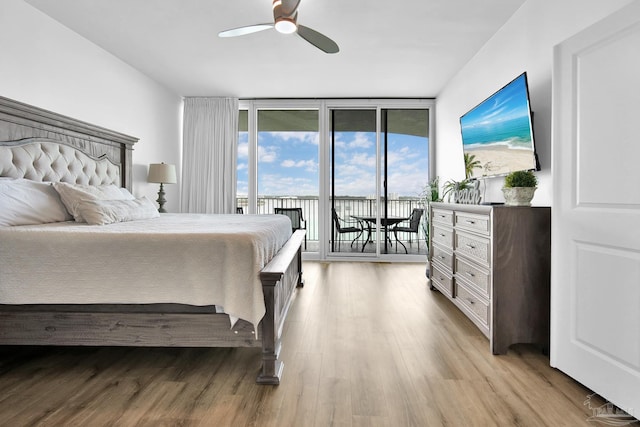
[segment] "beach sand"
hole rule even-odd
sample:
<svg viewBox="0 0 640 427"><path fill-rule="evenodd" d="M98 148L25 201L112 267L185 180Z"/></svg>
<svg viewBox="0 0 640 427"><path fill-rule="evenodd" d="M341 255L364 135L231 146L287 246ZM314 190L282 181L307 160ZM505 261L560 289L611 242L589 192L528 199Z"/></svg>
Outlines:
<svg viewBox="0 0 640 427"><path fill-rule="evenodd" d="M531 150L517 149L510 149L503 145L492 145L494 146L480 147L473 149L465 147L465 150L470 154L474 155L475 159L479 161L483 168L476 168L473 172L473 177L479 177L486 175L506 174L518 170L536 169L535 159Z"/></svg>

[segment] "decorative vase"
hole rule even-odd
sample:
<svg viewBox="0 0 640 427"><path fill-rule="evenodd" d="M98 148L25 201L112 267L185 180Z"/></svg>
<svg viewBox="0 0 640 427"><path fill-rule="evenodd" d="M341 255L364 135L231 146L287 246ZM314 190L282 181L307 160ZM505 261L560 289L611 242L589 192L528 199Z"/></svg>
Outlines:
<svg viewBox="0 0 640 427"><path fill-rule="evenodd" d="M511 206L531 206L531 200L533 199L535 191L538 187L503 187L502 189L505 199L506 205Z"/></svg>

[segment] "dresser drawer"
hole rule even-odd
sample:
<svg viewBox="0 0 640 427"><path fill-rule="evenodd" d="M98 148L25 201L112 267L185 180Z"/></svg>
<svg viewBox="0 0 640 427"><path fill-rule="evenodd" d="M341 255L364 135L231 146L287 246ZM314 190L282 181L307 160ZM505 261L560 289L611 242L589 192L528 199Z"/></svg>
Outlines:
<svg viewBox="0 0 640 427"><path fill-rule="evenodd" d="M434 208L432 211L431 221L435 223L440 223L449 226L453 226L453 217L454 219L453 211L449 210L438 209Z"/></svg>
<svg viewBox="0 0 640 427"><path fill-rule="evenodd" d="M432 241L437 243L446 248L453 249L453 230L451 229L440 227L434 224L432 230Z"/></svg>
<svg viewBox="0 0 640 427"><path fill-rule="evenodd" d="M461 258L455 258L455 266L456 278L460 277L464 281L475 288L481 295L488 299L490 298L491 286L490 277L490 273L480 268L475 266Z"/></svg>
<svg viewBox="0 0 640 427"><path fill-rule="evenodd" d="M433 245L432 250L432 259L446 266L451 270L453 270L454 263L453 260L453 255L437 245Z"/></svg>
<svg viewBox="0 0 640 427"><path fill-rule="evenodd" d="M431 278L431 285L438 289L444 294L450 298L453 298L453 278L448 274L444 272L440 269L436 263L431 264L432 269Z"/></svg>
<svg viewBox="0 0 640 427"><path fill-rule="evenodd" d="M485 326L489 326L490 307L488 303L475 295L462 284L456 282L455 291L455 297L458 301L460 303L476 316Z"/></svg>
<svg viewBox="0 0 640 427"><path fill-rule="evenodd" d="M456 228L467 230L480 233L488 236L490 232L491 223L489 215L484 215L474 214L462 212L455 212L455 224Z"/></svg>
<svg viewBox="0 0 640 427"><path fill-rule="evenodd" d="M461 232L455 231L454 247L455 253L460 253L469 257L488 267L491 264L490 239Z"/></svg>

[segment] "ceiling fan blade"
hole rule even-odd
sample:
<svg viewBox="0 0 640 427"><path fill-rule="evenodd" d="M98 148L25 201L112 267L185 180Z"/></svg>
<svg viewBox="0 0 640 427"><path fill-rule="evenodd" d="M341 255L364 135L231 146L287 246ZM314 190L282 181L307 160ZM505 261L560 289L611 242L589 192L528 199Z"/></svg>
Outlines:
<svg viewBox="0 0 640 427"><path fill-rule="evenodd" d="M337 44L332 40L326 36L308 27L298 24L297 33L304 39L308 42L315 46L326 53L332 54L339 52L339 48Z"/></svg>
<svg viewBox="0 0 640 427"><path fill-rule="evenodd" d="M231 29L219 32L218 36L223 38L228 37L233 37L240 36L257 32L273 28L275 24L271 23L265 23L263 24L259 24Z"/></svg>
<svg viewBox="0 0 640 427"><path fill-rule="evenodd" d="M300 2L300 0L281 0L282 6L282 12L284 16L290 16L294 14L297 10L299 6Z"/></svg>

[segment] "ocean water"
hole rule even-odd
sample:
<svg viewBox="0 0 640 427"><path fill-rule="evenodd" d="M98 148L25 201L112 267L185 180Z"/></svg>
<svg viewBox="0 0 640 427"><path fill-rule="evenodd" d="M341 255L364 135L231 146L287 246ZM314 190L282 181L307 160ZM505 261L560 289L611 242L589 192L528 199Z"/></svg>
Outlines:
<svg viewBox="0 0 640 427"><path fill-rule="evenodd" d="M464 147L469 150L495 145L503 145L513 149L533 149L528 116L523 116L506 121L483 124L478 124L471 126L467 126L463 125Z"/></svg>

